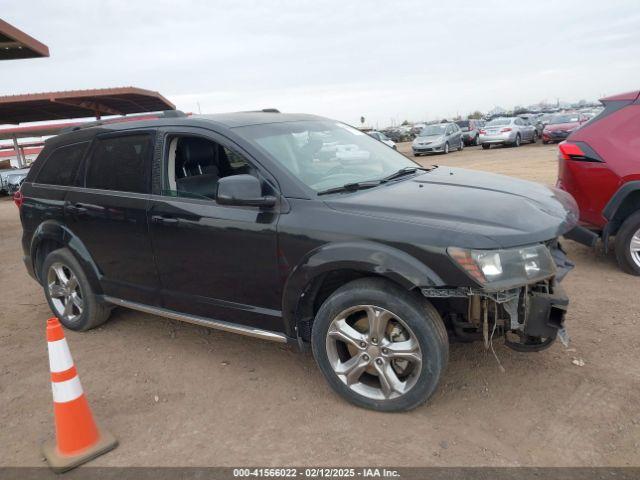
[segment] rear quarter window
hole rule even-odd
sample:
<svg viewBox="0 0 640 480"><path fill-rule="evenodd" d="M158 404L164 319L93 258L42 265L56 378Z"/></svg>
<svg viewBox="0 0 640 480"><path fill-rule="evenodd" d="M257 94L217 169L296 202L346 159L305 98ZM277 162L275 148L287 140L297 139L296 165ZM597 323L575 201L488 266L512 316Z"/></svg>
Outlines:
<svg viewBox="0 0 640 480"><path fill-rule="evenodd" d="M150 189L150 176L152 145L152 135L146 134L131 134L122 136L97 139L95 143L86 173L86 187L89 188L137 193L148 193Z"/></svg>
<svg viewBox="0 0 640 480"><path fill-rule="evenodd" d="M60 147L55 150L44 160L44 164L40 169L35 180L36 183L55 185L69 186L73 184L80 164L88 147L89 142L83 142Z"/></svg>

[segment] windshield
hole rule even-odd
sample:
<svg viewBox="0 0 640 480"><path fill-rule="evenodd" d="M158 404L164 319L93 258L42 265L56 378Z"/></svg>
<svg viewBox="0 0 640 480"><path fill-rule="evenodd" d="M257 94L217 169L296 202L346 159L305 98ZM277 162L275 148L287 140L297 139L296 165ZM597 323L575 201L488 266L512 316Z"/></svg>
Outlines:
<svg viewBox="0 0 640 480"><path fill-rule="evenodd" d="M318 120L267 124L238 127L237 131L245 138L260 149L275 162L283 166L309 187L319 192L351 183L363 182L381 179L407 167L416 168L420 166L382 143L354 128L338 122Z"/></svg>
<svg viewBox="0 0 640 480"><path fill-rule="evenodd" d="M470 122L468 121L456 121L458 122L454 122L464 131L468 131L470 128Z"/></svg>
<svg viewBox="0 0 640 480"><path fill-rule="evenodd" d="M555 124L572 123L579 122L579 117L576 115L556 115L550 118L549 124Z"/></svg>
<svg viewBox="0 0 640 480"><path fill-rule="evenodd" d="M426 127L420 132L420 136L427 136L444 135L444 134L446 130L446 125L442 124L438 125L431 125Z"/></svg>
<svg viewBox="0 0 640 480"><path fill-rule="evenodd" d="M485 126L487 127L496 126L501 126L508 125L512 122L510 118L498 118L488 122Z"/></svg>

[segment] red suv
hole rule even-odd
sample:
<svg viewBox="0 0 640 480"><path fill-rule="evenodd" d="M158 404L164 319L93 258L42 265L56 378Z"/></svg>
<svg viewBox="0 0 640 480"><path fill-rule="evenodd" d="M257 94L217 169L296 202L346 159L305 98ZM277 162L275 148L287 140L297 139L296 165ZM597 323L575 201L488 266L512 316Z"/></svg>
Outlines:
<svg viewBox="0 0 640 480"><path fill-rule="evenodd" d="M559 170L557 186L573 195L580 207L580 220L584 225L597 232L603 240L606 251L611 236L615 236L615 250L617 259L622 269L631 274L640 275L640 90L601 99L605 108L599 115L570 134L566 141L559 144Z"/></svg>

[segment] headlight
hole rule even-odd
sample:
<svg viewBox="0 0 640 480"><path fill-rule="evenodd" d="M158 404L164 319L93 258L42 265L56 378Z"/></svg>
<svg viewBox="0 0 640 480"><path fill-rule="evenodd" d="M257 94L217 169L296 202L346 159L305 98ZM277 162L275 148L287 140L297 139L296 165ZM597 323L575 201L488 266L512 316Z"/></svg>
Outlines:
<svg viewBox="0 0 640 480"><path fill-rule="evenodd" d="M556 272L555 264L547 247L543 245L534 245L534 246L495 250L470 250L453 247L447 249L448 254L464 271L480 284L492 288L509 288L535 282L553 276Z"/></svg>

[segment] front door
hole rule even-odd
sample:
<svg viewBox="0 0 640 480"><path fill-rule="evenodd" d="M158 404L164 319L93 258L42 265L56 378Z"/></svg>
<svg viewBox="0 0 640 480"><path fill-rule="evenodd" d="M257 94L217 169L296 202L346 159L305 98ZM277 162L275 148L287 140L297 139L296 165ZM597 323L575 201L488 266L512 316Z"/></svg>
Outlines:
<svg viewBox="0 0 640 480"><path fill-rule="evenodd" d="M161 282L165 309L276 331L284 330L281 315L281 292L277 263L277 210L257 207L241 207L220 205L215 201L217 180L225 176L240 174L253 174L262 180L266 194L273 188L253 162L236 146L225 139L205 130L193 129L169 130L163 132L165 145L162 166L162 187L153 200L149 213L150 229Z"/></svg>

